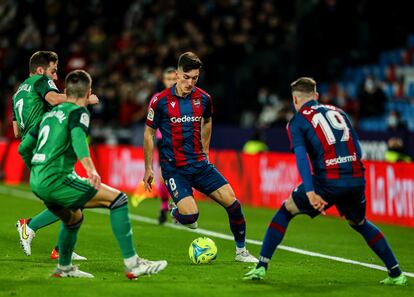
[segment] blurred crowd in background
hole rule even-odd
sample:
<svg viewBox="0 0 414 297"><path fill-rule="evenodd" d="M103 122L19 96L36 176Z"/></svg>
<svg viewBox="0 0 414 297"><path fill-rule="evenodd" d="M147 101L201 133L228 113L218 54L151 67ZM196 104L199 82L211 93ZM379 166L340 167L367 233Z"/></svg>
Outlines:
<svg viewBox="0 0 414 297"><path fill-rule="evenodd" d="M63 88L62 81L69 71L80 68L89 71L93 78L93 90L101 100L100 104L91 108L96 138L108 136L127 139L134 137L133 128L143 126L148 102L152 94L162 89L161 76L164 68L176 65L177 58L182 52L190 50L198 54L204 63L199 85L212 95L215 106L214 124L262 128L285 124L293 114L288 84L298 76L311 76L327 86L342 80L346 68L376 63L381 52L405 45L410 32L414 32L414 26L406 1L342 0L298 0L294 1L274 0L145 0L123 1L89 0L0 0L0 135L10 135L11 111L11 97L19 83L28 76L28 61L33 52L40 50L53 50L59 54L59 86ZM392 120L401 116L399 111L385 109L390 96L381 87L377 77L368 76L359 80L356 93L351 95L346 88L332 92L329 88L321 94L321 101L339 105L348 111L356 124L365 117L387 116L395 127L407 129L402 121L396 125Z"/></svg>

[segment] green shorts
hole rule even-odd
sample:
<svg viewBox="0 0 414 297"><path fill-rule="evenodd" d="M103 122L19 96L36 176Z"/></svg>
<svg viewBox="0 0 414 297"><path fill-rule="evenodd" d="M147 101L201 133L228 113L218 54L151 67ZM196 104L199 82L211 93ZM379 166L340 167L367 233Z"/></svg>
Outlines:
<svg viewBox="0 0 414 297"><path fill-rule="evenodd" d="M51 183L43 182L39 184L32 182L32 176L31 179L31 186L33 193L42 200L48 208L66 208L74 210L76 209L83 208L85 204L95 196L97 192L95 188L91 186L86 178L79 177L76 173L72 173L55 180Z"/></svg>

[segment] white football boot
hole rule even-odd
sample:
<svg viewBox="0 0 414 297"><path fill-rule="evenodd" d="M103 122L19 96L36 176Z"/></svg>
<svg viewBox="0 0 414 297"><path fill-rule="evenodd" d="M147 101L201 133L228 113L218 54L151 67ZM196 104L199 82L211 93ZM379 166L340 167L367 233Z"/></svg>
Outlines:
<svg viewBox="0 0 414 297"><path fill-rule="evenodd" d="M55 269L51 277L60 278L72 277L73 278L95 278L92 274L82 271L77 268L79 267L75 265L71 265L67 267L61 267L59 264Z"/></svg>
<svg viewBox="0 0 414 297"><path fill-rule="evenodd" d="M19 232L20 242L21 246L25 255L30 256L31 254L31 243L33 239L35 236L35 231L32 230L28 225L29 219L19 219L16 223L16 227L18 234Z"/></svg>
<svg viewBox="0 0 414 297"><path fill-rule="evenodd" d="M127 266L125 271L127 278L132 279L138 278L139 276L144 275L151 275L159 273L161 271L166 268L168 264L167 261L163 260L157 261L152 261L141 258L138 257L136 263L136 264L129 268Z"/></svg>
<svg viewBox="0 0 414 297"><path fill-rule="evenodd" d="M73 252L72 255L72 260L82 261L86 261L87 259L87 258L80 255L75 252ZM50 258L53 260L58 260L59 258L59 253L56 247L51 251Z"/></svg>
<svg viewBox="0 0 414 297"><path fill-rule="evenodd" d="M236 251L235 261L247 263L258 263L259 261L257 258L250 254L250 252L246 249L242 249L238 251Z"/></svg>

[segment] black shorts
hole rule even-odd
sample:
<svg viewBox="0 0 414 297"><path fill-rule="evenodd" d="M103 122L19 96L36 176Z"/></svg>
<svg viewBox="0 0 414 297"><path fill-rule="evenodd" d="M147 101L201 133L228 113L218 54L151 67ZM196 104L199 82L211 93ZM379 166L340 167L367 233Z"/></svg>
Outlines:
<svg viewBox="0 0 414 297"><path fill-rule="evenodd" d="M345 217L346 219L358 224L365 219L366 209L365 190L365 186L347 187L324 186L314 183L315 193L321 196L328 204L325 209L335 205L340 215ZM301 214L306 214L313 218L320 214L320 212L314 209L310 203L305 191L303 183L292 192L292 197Z"/></svg>

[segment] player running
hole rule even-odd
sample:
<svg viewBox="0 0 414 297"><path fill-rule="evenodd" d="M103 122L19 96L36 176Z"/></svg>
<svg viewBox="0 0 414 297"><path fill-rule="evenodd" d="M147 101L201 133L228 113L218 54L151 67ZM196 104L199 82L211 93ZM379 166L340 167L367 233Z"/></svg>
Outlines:
<svg viewBox="0 0 414 297"><path fill-rule="evenodd" d="M50 51L38 51L31 56L29 63L30 76L21 84L13 97L13 127L16 138L25 138L28 132L39 123L44 113L49 110L53 106L66 101L66 94L60 94L58 89L54 83L58 78L57 74L58 58L57 53ZM36 231L59 220L59 218L52 214L48 209L31 218L19 219L16 224L17 230L19 234L21 245L25 254L31 256L31 240L35 237ZM57 259L59 255L55 246L51 254L51 259ZM87 259L74 253L72 257L76 260L85 260ZM94 94L90 99L92 104L97 103L98 99Z"/></svg>
<svg viewBox="0 0 414 297"><path fill-rule="evenodd" d="M126 269L126 276L131 279L144 274L156 274L167 266L167 261L151 261L143 259L137 256L133 243L131 226L128 214L128 197L122 192L101 183L100 178L90 157L87 138L90 121L90 114L86 108L91 92L92 81L88 73L82 70L75 70L68 74L65 80L67 101L55 107L44 115L38 127L33 128L19 146L19 151L26 165L31 168L30 183L32 191L44 202L48 209L61 219L63 225L59 234L58 244L60 254L57 267L52 276L57 277L68 277L93 278L92 274L81 271L71 263L71 256L77 239L77 235L83 219L82 208L104 207L110 209L110 218L112 229L121 251ZM86 170L89 180L81 178L74 173L74 165L78 158Z"/></svg>
<svg viewBox="0 0 414 297"><path fill-rule="evenodd" d="M170 88L165 89L151 100L148 112L144 137L145 174L144 179L145 189L151 191L151 183L154 177L152 166L152 160L154 145L154 135L158 128L162 135L161 151L161 166L162 174L169 192L177 206L172 210L172 214L176 221L190 228L197 228L198 210L193 194L192 187L207 195L225 208L229 217L230 225L236 244L236 261L258 263L257 259L249 253L245 246L246 226L241 206L228 182L207 159L211 135L213 107L211 97L206 92L194 86L198 80L202 63L194 53L186 52L179 57L177 72L177 83Z"/></svg>
<svg viewBox="0 0 414 297"><path fill-rule="evenodd" d="M255 268L245 274L244 279L263 279L265 275L270 260L277 246L281 243L289 223L293 217L299 214L306 214L313 218L321 213L325 215L325 210L335 205L341 215L347 219L351 227L362 235L372 250L377 254L387 267L389 276L380 283L388 285L407 285L407 278L402 274L397 260L381 231L365 217L366 203L364 194L365 188L364 168L361 159L361 150L358 138L346 114L339 108L328 105L322 105L317 102L316 82L312 78L302 77L291 84L291 88L294 106L297 112L288 125L288 133L291 144L291 148L295 154L298 168L303 182L282 205L271 221L264 239L260 255L260 261ZM313 174L308 160L307 153L312 164Z"/></svg>

